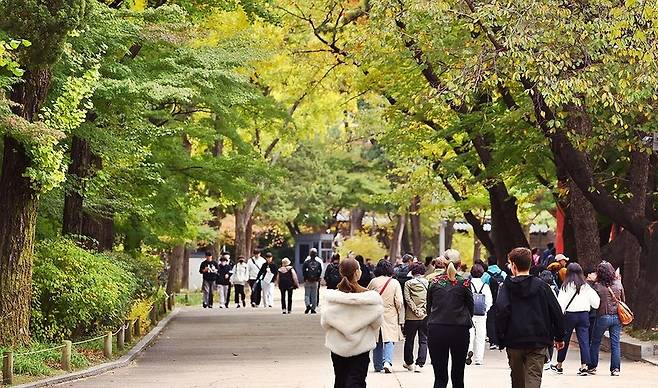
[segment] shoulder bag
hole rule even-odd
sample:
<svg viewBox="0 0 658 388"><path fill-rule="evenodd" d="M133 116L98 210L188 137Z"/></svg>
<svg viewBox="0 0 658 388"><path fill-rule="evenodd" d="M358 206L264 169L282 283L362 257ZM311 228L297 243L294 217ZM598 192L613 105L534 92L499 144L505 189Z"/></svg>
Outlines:
<svg viewBox="0 0 658 388"><path fill-rule="evenodd" d="M614 294L613 290L608 286L608 290L613 298L617 303L617 311L620 321L622 325L627 325L631 323L634 319L634 315L630 308Z"/></svg>

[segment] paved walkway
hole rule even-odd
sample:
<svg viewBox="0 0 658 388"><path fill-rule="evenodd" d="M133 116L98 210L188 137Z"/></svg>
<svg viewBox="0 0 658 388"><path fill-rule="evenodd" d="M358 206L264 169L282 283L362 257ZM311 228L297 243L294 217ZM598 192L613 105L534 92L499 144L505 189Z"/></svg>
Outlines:
<svg viewBox="0 0 658 388"><path fill-rule="evenodd" d="M319 324L319 315L305 315L300 311L302 290L295 294L297 311L290 315L282 315L279 309L203 309L199 307L184 308L170 323L152 347L148 349L130 366L95 377L64 385L72 387L177 387L260 388L333 387L333 372L328 350L324 346L323 332ZM622 377L614 378L605 373L596 376L580 377L575 374L579 363L577 350L573 350L565 366L566 374L561 377L546 371L543 387L556 388L583 386L587 385L598 388L627 388L654 387L658 382L658 367L647 364L622 360ZM505 356L501 351L487 351L484 366L468 366L466 372L466 387L504 388L510 386ZM376 388L391 388L432 387L433 375L429 364L421 374L410 373L402 368L402 344L396 346L394 373L389 375L372 373L368 376L368 386ZM606 371L609 361L608 355L603 354L600 370Z"/></svg>

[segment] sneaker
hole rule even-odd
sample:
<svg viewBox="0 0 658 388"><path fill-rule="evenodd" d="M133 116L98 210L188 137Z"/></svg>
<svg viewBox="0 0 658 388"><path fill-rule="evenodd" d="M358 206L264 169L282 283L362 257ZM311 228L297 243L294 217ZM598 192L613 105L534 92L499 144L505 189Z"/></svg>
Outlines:
<svg viewBox="0 0 658 388"><path fill-rule="evenodd" d="M208 307L207 306L206 304L203 304L203 307L204 309Z"/></svg>
<svg viewBox="0 0 658 388"><path fill-rule="evenodd" d="M307 314L311 311L311 307L309 306L307 306L305 310L305 314Z"/></svg>
<svg viewBox="0 0 658 388"><path fill-rule="evenodd" d="M597 371L597 369L595 368L591 368L591 367L587 369L587 373L591 375L595 375Z"/></svg>
<svg viewBox="0 0 658 388"><path fill-rule="evenodd" d="M224 308L221 304L219 307L220 309Z"/></svg>
<svg viewBox="0 0 658 388"><path fill-rule="evenodd" d="M241 308L240 304L237 304L236 307L237 309Z"/></svg>
<svg viewBox="0 0 658 388"><path fill-rule="evenodd" d="M313 314L317 314L316 310L315 309L311 309L310 313Z"/></svg>
<svg viewBox="0 0 658 388"><path fill-rule="evenodd" d="M500 349L498 345L490 345L489 348L489 350L498 350Z"/></svg>
<svg viewBox="0 0 658 388"><path fill-rule="evenodd" d="M243 301L243 307L246 307L246 303L247 302Z"/></svg>
<svg viewBox="0 0 658 388"><path fill-rule="evenodd" d="M475 361L474 364L474 365L479 366L483 365L483 362L479 361Z"/></svg>
<svg viewBox="0 0 658 388"><path fill-rule="evenodd" d="M546 363L545 365L544 363L544 367L543 370L546 371L551 370L552 368L551 364L550 363Z"/></svg>
<svg viewBox="0 0 658 388"><path fill-rule="evenodd" d="M580 367L577 373L578 376L587 376L589 375L588 370L587 368L584 368Z"/></svg>
<svg viewBox="0 0 658 388"><path fill-rule="evenodd" d="M418 363L415 367L414 372L417 373L421 373L423 369L424 365L418 365Z"/></svg>
<svg viewBox="0 0 658 388"><path fill-rule="evenodd" d="M291 310L289 310L288 309L287 314L291 314Z"/></svg>
<svg viewBox="0 0 658 388"><path fill-rule="evenodd" d="M550 368L558 374L563 374L563 368L555 365L551 365Z"/></svg>
<svg viewBox="0 0 658 388"><path fill-rule="evenodd" d="M404 363L403 362L403 367L409 371L413 372L414 371L414 367L413 364L411 365Z"/></svg>
<svg viewBox="0 0 658 388"><path fill-rule="evenodd" d="M469 351L467 355L466 362L465 360L466 365L471 365L472 363L472 358L474 354L472 351Z"/></svg>
<svg viewBox="0 0 658 388"><path fill-rule="evenodd" d="M213 307L213 305L208 305L208 308L212 309Z"/></svg>
<svg viewBox="0 0 658 388"><path fill-rule="evenodd" d="M388 374L392 373L392 371L393 369L391 364L389 363L385 363L384 366L384 373Z"/></svg>
<svg viewBox="0 0 658 388"><path fill-rule="evenodd" d="M255 303L252 302L251 305L252 308L255 308L256 307Z"/></svg>
<svg viewBox="0 0 658 388"><path fill-rule="evenodd" d="M611 371L611 376L615 376L615 377L620 375L620 371L619 369L615 369Z"/></svg>
<svg viewBox="0 0 658 388"><path fill-rule="evenodd" d="M284 310L284 311L281 313L285 315L286 314L288 313Z"/></svg>

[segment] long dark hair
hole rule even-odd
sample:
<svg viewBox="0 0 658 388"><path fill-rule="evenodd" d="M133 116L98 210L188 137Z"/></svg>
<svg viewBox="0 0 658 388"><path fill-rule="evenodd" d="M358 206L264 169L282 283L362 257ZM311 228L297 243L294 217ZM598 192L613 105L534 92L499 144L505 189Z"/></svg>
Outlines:
<svg viewBox="0 0 658 388"><path fill-rule="evenodd" d="M583 271L582 267L577 263L570 263L567 267L567 273L566 278L563 285L562 284L562 289L565 290L569 284L573 283L576 288L576 293L579 293L581 288L586 282Z"/></svg>
<svg viewBox="0 0 658 388"><path fill-rule="evenodd" d="M607 287L611 287L615 280L616 276L614 268L609 262L601 262L596 268L597 282L602 284Z"/></svg>
<svg viewBox="0 0 658 388"><path fill-rule="evenodd" d="M358 293L367 291L367 289L362 287L358 283L358 277L356 276L357 272L360 268L359 261L358 263L355 259L347 258L340 261L339 266L339 272L342 277L342 279L338 285L337 288L339 291L347 293Z"/></svg>

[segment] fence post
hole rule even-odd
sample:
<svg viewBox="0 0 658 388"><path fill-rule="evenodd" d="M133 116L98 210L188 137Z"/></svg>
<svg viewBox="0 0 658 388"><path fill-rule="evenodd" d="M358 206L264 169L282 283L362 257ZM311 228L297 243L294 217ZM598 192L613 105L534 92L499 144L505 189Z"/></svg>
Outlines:
<svg viewBox="0 0 658 388"><path fill-rule="evenodd" d="M104 348L103 353L106 358L111 358L112 354L112 332L108 332L104 340Z"/></svg>
<svg viewBox="0 0 658 388"><path fill-rule="evenodd" d="M139 338L141 335L141 318L142 317L138 318L137 319L134 326L135 330L135 334L136 338Z"/></svg>
<svg viewBox="0 0 658 388"><path fill-rule="evenodd" d="M125 337L126 329L125 325L122 325L117 334L117 349L121 351L124 349L125 345Z"/></svg>
<svg viewBox="0 0 658 388"><path fill-rule="evenodd" d="M170 295L168 300L169 306L169 310L172 312L175 304L175 294L171 294L173 295Z"/></svg>
<svg viewBox="0 0 658 388"><path fill-rule="evenodd" d="M13 351L5 351L3 354L3 368L2 370L3 374L3 378L2 380L4 385L9 385L13 384Z"/></svg>
<svg viewBox="0 0 658 388"><path fill-rule="evenodd" d="M157 311L158 307L155 303L152 307L150 314L150 317L151 323L154 327L157 323Z"/></svg>
<svg viewBox="0 0 658 388"><path fill-rule="evenodd" d="M167 312L166 300L164 300L161 302L162 312L162 317L166 316Z"/></svg>
<svg viewBox="0 0 658 388"><path fill-rule="evenodd" d="M133 321L126 321L127 327L127 329L125 333L125 341L129 343L133 340L132 339L134 331Z"/></svg>
<svg viewBox="0 0 658 388"><path fill-rule="evenodd" d="M72 371L71 359L72 347L72 341L68 340L64 340L63 343L64 343L64 347L62 348L61 361L61 369L65 371L70 372Z"/></svg>

